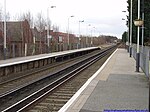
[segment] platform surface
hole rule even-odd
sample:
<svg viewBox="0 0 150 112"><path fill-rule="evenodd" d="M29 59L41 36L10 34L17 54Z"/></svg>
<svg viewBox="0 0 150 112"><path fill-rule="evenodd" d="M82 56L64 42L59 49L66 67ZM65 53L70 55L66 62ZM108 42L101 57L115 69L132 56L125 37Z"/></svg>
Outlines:
<svg viewBox="0 0 150 112"><path fill-rule="evenodd" d="M72 103L68 103L69 106L63 109L61 109L61 111L70 112L102 112L105 110L144 110L148 110L149 90L148 79L142 71L140 69L140 72L135 72L136 67L135 66L136 63L134 59L129 57L129 55L125 49L117 49L110 59L105 65L104 68L97 73L97 76L95 76L83 91L78 95Z"/></svg>
<svg viewBox="0 0 150 112"><path fill-rule="evenodd" d="M48 58L53 57L64 55L78 52L83 51L85 51L95 49L99 47L87 47L89 48L85 48L70 50L58 52L49 53L45 54L42 54L30 56L21 57L13 58L5 60L0 60L0 67L10 66L13 65L17 64L24 63L37 60Z"/></svg>

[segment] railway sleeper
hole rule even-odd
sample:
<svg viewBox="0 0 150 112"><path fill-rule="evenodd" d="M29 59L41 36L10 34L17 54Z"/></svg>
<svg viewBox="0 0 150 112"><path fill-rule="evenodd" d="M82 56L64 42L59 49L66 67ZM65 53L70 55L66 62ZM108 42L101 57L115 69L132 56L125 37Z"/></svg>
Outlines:
<svg viewBox="0 0 150 112"><path fill-rule="evenodd" d="M61 90L57 91L57 93L62 93L62 94L64 93L69 94L67 93L73 94L77 92L71 91L59 91Z"/></svg>
<svg viewBox="0 0 150 112"><path fill-rule="evenodd" d="M72 97L70 96L61 96L55 95L51 95L47 98L55 98L66 99L70 99Z"/></svg>
<svg viewBox="0 0 150 112"><path fill-rule="evenodd" d="M74 95L70 93L63 94L65 93L62 94L60 93L55 93L52 95L63 96L68 96L72 97Z"/></svg>
<svg viewBox="0 0 150 112"><path fill-rule="evenodd" d="M47 102L43 102L41 103L40 103L36 106L48 107L46 106L52 105L63 106L63 104L54 104Z"/></svg>
<svg viewBox="0 0 150 112"><path fill-rule="evenodd" d="M33 110L35 111L30 110L32 111L28 111L30 112L38 112L36 111L41 112L58 112L58 110L63 106L59 105L61 106L57 105L52 105L48 104L46 107L38 106L36 106Z"/></svg>
<svg viewBox="0 0 150 112"><path fill-rule="evenodd" d="M71 90L76 92L78 89L74 88L63 88L59 90L64 91L70 91Z"/></svg>
<svg viewBox="0 0 150 112"><path fill-rule="evenodd" d="M44 102L51 103L62 103L63 104L69 100L66 99L62 99L54 98L50 99L52 98L46 98Z"/></svg>

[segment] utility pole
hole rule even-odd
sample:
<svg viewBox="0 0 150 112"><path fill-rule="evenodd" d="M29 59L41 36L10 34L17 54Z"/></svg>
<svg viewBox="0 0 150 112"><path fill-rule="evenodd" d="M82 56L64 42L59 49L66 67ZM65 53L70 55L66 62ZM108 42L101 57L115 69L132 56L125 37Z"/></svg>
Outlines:
<svg viewBox="0 0 150 112"><path fill-rule="evenodd" d="M79 21L79 48L81 48L81 38L80 35L81 37L80 27L80 23L85 21L83 20L81 21Z"/></svg>
<svg viewBox="0 0 150 112"><path fill-rule="evenodd" d="M6 0L4 0L4 61L6 58L6 49L7 51L6 42Z"/></svg>
<svg viewBox="0 0 150 112"><path fill-rule="evenodd" d="M132 17L133 5L132 7L133 1L131 0L130 13L130 49L129 47L130 53L130 58L132 54Z"/></svg>
<svg viewBox="0 0 150 112"><path fill-rule="evenodd" d="M73 15L69 17L68 18L68 35L67 33L68 39L68 47L67 45L69 51L70 49L70 43L69 30L69 18L71 17L75 17Z"/></svg>

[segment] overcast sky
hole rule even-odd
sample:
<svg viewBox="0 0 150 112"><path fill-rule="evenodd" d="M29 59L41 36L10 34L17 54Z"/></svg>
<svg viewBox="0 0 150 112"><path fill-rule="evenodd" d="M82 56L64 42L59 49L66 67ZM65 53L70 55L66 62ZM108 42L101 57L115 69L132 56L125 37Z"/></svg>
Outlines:
<svg viewBox="0 0 150 112"><path fill-rule="evenodd" d="M128 14L121 12L127 9L127 5L126 0L6 0L7 8L7 12L9 12L11 16L11 17L15 16L18 14L25 13L29 11L33 14L35 20L37 13L40 13L41 11L46 19L47 13L47 8L51 6L56 6L56 8L49 8L49 17L52 22L53 25L55 25L59 26L60 31L65 32L66 32L68 25L68 17L69 19L69 29L72 33L77 34L79 34L79 21L84 20L84 22L80 24L80 31L82 35L111 35L116 36L120 39L122 34L126 29L127 31L126 22L122 20L122 18L126 18L126 16ZM0 0L0 8L4 9L4 0ZM74 17L71 18L72 14ZM87 26L90 24L92 26Z"/></svg>

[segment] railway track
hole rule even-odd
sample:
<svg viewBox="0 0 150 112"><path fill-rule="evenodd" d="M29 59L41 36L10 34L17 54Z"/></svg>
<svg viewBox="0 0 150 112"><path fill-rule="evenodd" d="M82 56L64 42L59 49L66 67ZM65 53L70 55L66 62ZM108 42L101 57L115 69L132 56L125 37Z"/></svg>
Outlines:
<svg viewBox="0 0 150 112"><path fill-rule="evenodd" d="M64 82L67 82L78 74L83 70L85 69L101 58L108 54L113 48L109 48L105 51L102 51L93 56L86 58L79 62L77 62L58 71L53 73L49 74L49 76L43 77L43 78L25 86L13 92L3 96L0 99L0 103L3 104L6 102L7 102L6 108L5 108L0 111L6 112L19 111L23 111L28 106L32 104L33 105L34 103L34 105L38 102L49 94L50 94L47 100L44 100L49 103L48 109L51 111L58 111L68 100L81 86L81 85L85 83L87 76L87 75L82 78L80 77L79 79L77 78L76 82L72 83L74 81L71 81L72 84L67 84L67 86L61 86ZM58 92L53 92L51 93L52 90L56 91L57 89L55 88L59 87L60 89L60 86L65 88L62 88L57 91ZM9 103L15 100L18 102L13 105ZM25 98L17 98L16 100L16 96L22 96ZM47 103L40 103L40 105L47 105ZM74 85L78 88L74 88L73 84L78 84L80 85ZM66 90L68 91L63 94L62 93L63 91L67 91ZM55 98L59 98L60 97L59 101ZM85 81L81 80L82 79L86 79ZM70 89L72 88L73 90L71 91ZM62 102L60 103L56 104L58 103L56 102ZM34 106L37 108L38 108L38 106ZM34 91L34 92L32 91L33 89ZM64 95L66 96L61 96ZM29 110L32 111L34 110Z"/></svg>
<svg viewBox="0 0 150 112"><path fill-rule="evenodd" d="M35 70L30 70L26 72L18 74L16 75L19 75L15 77L15 75L13 79L4 81L5 82L0 82L0 97L7 93L9 93L16 90L16 89L21 88L27 84L30 84L28 83L33 82L33 80L37 79L38 81L41 77L42 78L51 72L53 72L57 70L57 68L59 69L71 64L82 59L91 55L92 54L94 54L100 51L101 50L96 50L98 51L95 51L91 53L85 55L81 57L82 56L80 56L76 58L71 59L61 62L56 62L56 63L49 66L45 66L40 68L38 68Z"/></svg>

